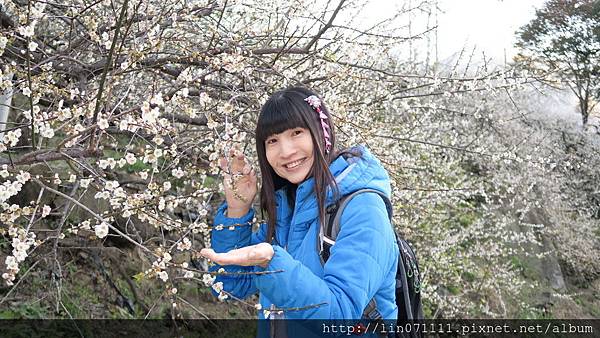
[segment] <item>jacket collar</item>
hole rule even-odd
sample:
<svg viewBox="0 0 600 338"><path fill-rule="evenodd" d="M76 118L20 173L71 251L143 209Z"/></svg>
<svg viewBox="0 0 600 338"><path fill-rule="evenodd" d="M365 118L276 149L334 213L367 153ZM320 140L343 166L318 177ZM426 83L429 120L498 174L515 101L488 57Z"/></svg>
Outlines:
<svg viewBox="0 0 600 338"><path fill-rule="evenodd" d="M308 198L312 195L314 195L314 186L315 182L314 177L310 177L299 185L296 191L296 204L303 203ZM339 156L330 164L329 168L333 176L337 178L348 166L348 162L344 158L343 156Z"/></svg>
<svg viewBox="0 0 600 338"><path fill-rule="evenodd" d="M346 176L347 171L346 173L345 169L351 169L346 159L345 160L343 156L339 156L331 163L329 168L338 183ZM314 191L314 178L310 177L299 185L296 191L296 204L304 202L304 200L313 195ZM284 202L287 197L285 193L285 187L276 191L276 201L280 203Z"/></svg>

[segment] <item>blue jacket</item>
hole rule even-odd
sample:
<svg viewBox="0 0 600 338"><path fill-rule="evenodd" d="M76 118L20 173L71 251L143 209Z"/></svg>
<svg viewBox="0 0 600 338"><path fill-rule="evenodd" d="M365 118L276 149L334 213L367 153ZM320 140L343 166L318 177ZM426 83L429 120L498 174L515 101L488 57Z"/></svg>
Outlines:
<svg viewBox="0 0 600 338"><path fill-rule="evenodd" d="M315 179L310 178L298 185L294 210L289 208L285 191L281 190L276 191L277 217L273 257L266 269L259 267L225 266L225 271L283 271L259 275L219 275L215 282L222 282L224 290L241 299L260 291L260 301L263 310L268 310L272 304L278 308L306 308L302 310L284 311L284 317L288 319L360 319L365 306L374 296L379 311L385 319L396 319L398 310L395 301L395 279L398 256L398 249L388 217L384 201L376 193L366 193L358 195L349 202L341 218L341 229L328 261L322 266L317 250L317 238L319 229L317 201L313 192ZM390 196L389 176L378 160L365 148L359 146L362 157L352 157L347 160L341 156L331 163L330 170L336 178L341 195L345 195L362 188L376 189ZM242 218L227 218L225 213L227 206L225 202L219 209L214 221L215 225L223 224L223 230L213 230L211 244L215 252L222 252L266 241L267 224L262 224L254 234L250 225L227 228L232 224L251 223L254 216L253 209ZM262 323L259 327L259 337L266 337L265 327ZM259 311L259 319L265 319L265 311ZM327 205L333 201L329 192ZM322 303L326 304L315 307L308 306ZM213 272L221 266L212 266Z"/></svg>

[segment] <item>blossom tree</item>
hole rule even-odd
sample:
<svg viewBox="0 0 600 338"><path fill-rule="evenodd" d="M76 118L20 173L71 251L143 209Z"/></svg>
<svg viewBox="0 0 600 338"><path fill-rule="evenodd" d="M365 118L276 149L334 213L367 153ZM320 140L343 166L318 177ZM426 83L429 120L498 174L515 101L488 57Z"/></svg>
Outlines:
<svg viewBox="0 0 600 338"><path fill-rule="evenodd" d="M553 0L547 2L542 9L536 11L536 17L519 31L517 46L521 48L523 54L517 58L529 67L541 71L552 73L550 79L558 80L567 86L578 98L583 125L587 124L589 116L600 96L600 20L600 2L592 0Z"/></svg>
<svg viewBox="0 0 600 338"><path fill-rule="evenodd" d="M416 246L423 273L422 289L429 317L477 314L509 316L504 300L517 295L523 283L510 260L526 243L537 243L535 228L523 217L539 200L530 192L556 165L552 157L526 146L527 132L513 134L503 127L510 121L525 123L519 108L504 109L513 102L511 94L533 81L512 69L483 67L471 72L454 69L443 71L401 57L403 49L416 45L436 27L407 28L403 23L413 16L432 11L436 2L400 3L397 12L366 28L356 28L364 2L334 1L191 1L119 0L53 2L5 0L1 12L0 50L3 74L0 89L14 94L1 143L0 217L3 240L3 280L12 293L32 269L47 269L56 288L52 301L61 309L65 259L63 249L124 247L136 253L142 262L134 280L156 283L163 291L156 301L170 303L172 316L180 316L186 306L198 312L179 290L186 285L206 284L219 294L220 300L231 299L202 264L188 263L202 247L208 246L211 232L231 230L211 223L215 207L223 198L218 158L233 148L244 152L251 163L257 163L252 137L257 112L270 93L289 85L309 85L322 94L333 114L342 145L365 144L382 160L392 179L396 227ZM154 307L132 305L143 307L143 317L150 315ZM94 264L101 266L102 258L94 254ZM536 176L514 174L527 171ZM514 224L526 227L517 231Z"/></svg>

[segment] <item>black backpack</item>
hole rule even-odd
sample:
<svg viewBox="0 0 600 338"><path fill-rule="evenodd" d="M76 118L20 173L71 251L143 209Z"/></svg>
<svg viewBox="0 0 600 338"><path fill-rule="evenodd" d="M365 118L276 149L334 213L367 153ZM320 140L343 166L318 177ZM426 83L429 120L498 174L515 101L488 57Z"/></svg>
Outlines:
<svg viewBox="0 0 600 338"><path fill-rule="evenodd" d="M424 317L422 307L420 288L421 282L417 258L413 250L406 240L405 240L394 231L399 251L398 265L396 276L396 287L395 291L398 310L398 324L414 321L423 321ZM318 238L318 251L321 258L321 262L324 266L330 255L330 249L334 244L340 230L342 213L348 202L355 196L362 193L372 192L377 194L384 200L390 221L393 227L392 215L393 211L391 203L387 196L381 192L373 189L361 189L340 198L337 202L327 207L324 221L325 229L321 226ZM363 318L375 321L379 321L383 319L377 308L376 299L372 299L363 312ZM413 332L407 335L398 334L397 336L422 337L422 333L417 333Z"/></svg>

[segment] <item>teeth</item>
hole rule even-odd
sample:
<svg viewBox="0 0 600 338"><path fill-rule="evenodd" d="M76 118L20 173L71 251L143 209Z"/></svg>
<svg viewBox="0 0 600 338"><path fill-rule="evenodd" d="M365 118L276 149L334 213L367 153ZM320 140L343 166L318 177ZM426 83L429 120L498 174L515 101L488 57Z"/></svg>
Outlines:
<svg viewBox="0 0 600 338"><path fill-rule="evenodd" d="M299 165L300 164L305 160L303 159L299 160L288 164L284 166L287 167L285 168L291 169Z"/></svg>

